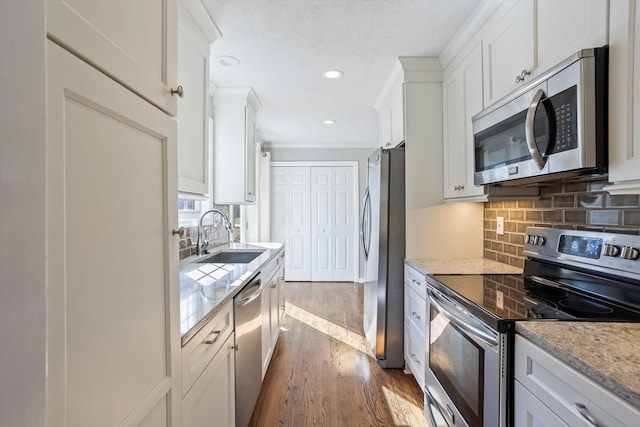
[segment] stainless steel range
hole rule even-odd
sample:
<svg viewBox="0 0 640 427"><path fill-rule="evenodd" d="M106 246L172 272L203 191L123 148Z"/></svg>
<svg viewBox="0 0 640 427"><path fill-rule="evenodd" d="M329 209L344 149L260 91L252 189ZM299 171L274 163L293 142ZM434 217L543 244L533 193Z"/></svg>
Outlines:
<svg viewBox="0 0 640 427"><path fill-rule="evenodd" d="M529 320L640 321L640 235L630 235L531 227L527 231L524 253L527 257L523 275L436 275L427 277L428 290L427 312L428 322L427 366L425 380L425 411L428 426L506 427L513 424L513 359L515 322Z"/></svg>

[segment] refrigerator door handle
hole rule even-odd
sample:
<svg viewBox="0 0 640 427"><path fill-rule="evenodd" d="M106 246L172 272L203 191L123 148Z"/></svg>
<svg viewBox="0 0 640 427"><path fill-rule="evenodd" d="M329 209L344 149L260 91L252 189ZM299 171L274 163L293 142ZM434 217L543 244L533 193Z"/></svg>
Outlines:
<svg viewBox="0 0 640 427"><path fill-rule="evenodd" d="M369 188L367 187L364 198L362 215L361 222L361 241L364 253L365 259L368 259L369 252L371 241L371 202L370 197Z"/></svg>

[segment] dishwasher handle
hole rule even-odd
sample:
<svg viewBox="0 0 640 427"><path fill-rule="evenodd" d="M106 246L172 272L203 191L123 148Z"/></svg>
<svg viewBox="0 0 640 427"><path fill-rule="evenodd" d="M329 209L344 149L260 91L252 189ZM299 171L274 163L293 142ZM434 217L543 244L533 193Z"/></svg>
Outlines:
<svg viewBox="0 0 640 427"><path fill-rule="evenodd" d="M235 299L235 305L238 307L242 307L247 305L253 301L260 296L265 284L261 279L259 273L248 283L238 295ZM252 293L251 291L255 289Z"/></svg>

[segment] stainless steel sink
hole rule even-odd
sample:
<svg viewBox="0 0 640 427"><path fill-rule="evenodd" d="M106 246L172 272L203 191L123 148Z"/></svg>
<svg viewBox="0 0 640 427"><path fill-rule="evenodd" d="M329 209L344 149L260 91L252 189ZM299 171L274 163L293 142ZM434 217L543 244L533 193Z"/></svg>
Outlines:
<svg viewBox="0 0 640 427"><path fill-rule="evenodd" d="M232 251L222 251L211 256L197 261L199 263L239 263L241 264L250 262L262 254L264 250L236 250Z"/></svg>

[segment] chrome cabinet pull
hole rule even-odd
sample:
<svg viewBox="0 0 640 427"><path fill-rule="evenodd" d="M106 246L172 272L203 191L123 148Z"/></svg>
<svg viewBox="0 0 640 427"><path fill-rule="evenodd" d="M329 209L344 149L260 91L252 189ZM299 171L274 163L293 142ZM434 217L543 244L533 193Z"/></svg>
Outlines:
<svg viewBox="0 0 640 427"><path fill-rule="evenodd" d="M524 81L526 77L526 76L532 74L527 69L523 69L523 70L520 75L517 76L515 80L516 83L519 83Z"/></svg>
<svg viewBox="0 0 640 427"><path fill-rule="evenodd" d="M454 187L455 192L456 191L460 190L464 190L464 185L458 185Z"/></svg>
<svg viewBox="0 0 640 427"><path fill-rule="evenodd" d="M181 98L183 98L184 94L184 90L182 86L180 85L175 89L171 89L171 93L172 95L176 95L176 94Z"/></svg>
<svg viewBox="0 0 640 427"><path fill-rule="evenodd" d="M412 360L418 364L420 365L421 364L419 360L415 354L416 353L412 353L411 356Z"/></svg>
<svg viewBox="0 0 640 427"><path fill-rule="evenodd" d="M588 409L584 404L576 402L577 403L573 403L573 406L577 409L580 414L588 423L594 427L599 427L599 424L597 422L590 413Z"/></svg>
<svg viewBox="0 0 640 427"><path fill-rule="evenodd" d="M422 318L414 311L412 312L412 316L419 320Z"/></svg>
<svg viewBox="0 0 640 427"><path fill-rule="evenodd" d="M207 336L203 342L203 343L208 345L213 344L220 338L221 334L222 331L218 330L214 330Z"/></svg>
<svg viewBox="0 0 640 427"><path fill-rule="evenodd" d="M185 229L184 227L180 227L178 230L174 229L172 231L172 235L179 235L181 238L185 236Z"/></svg>

